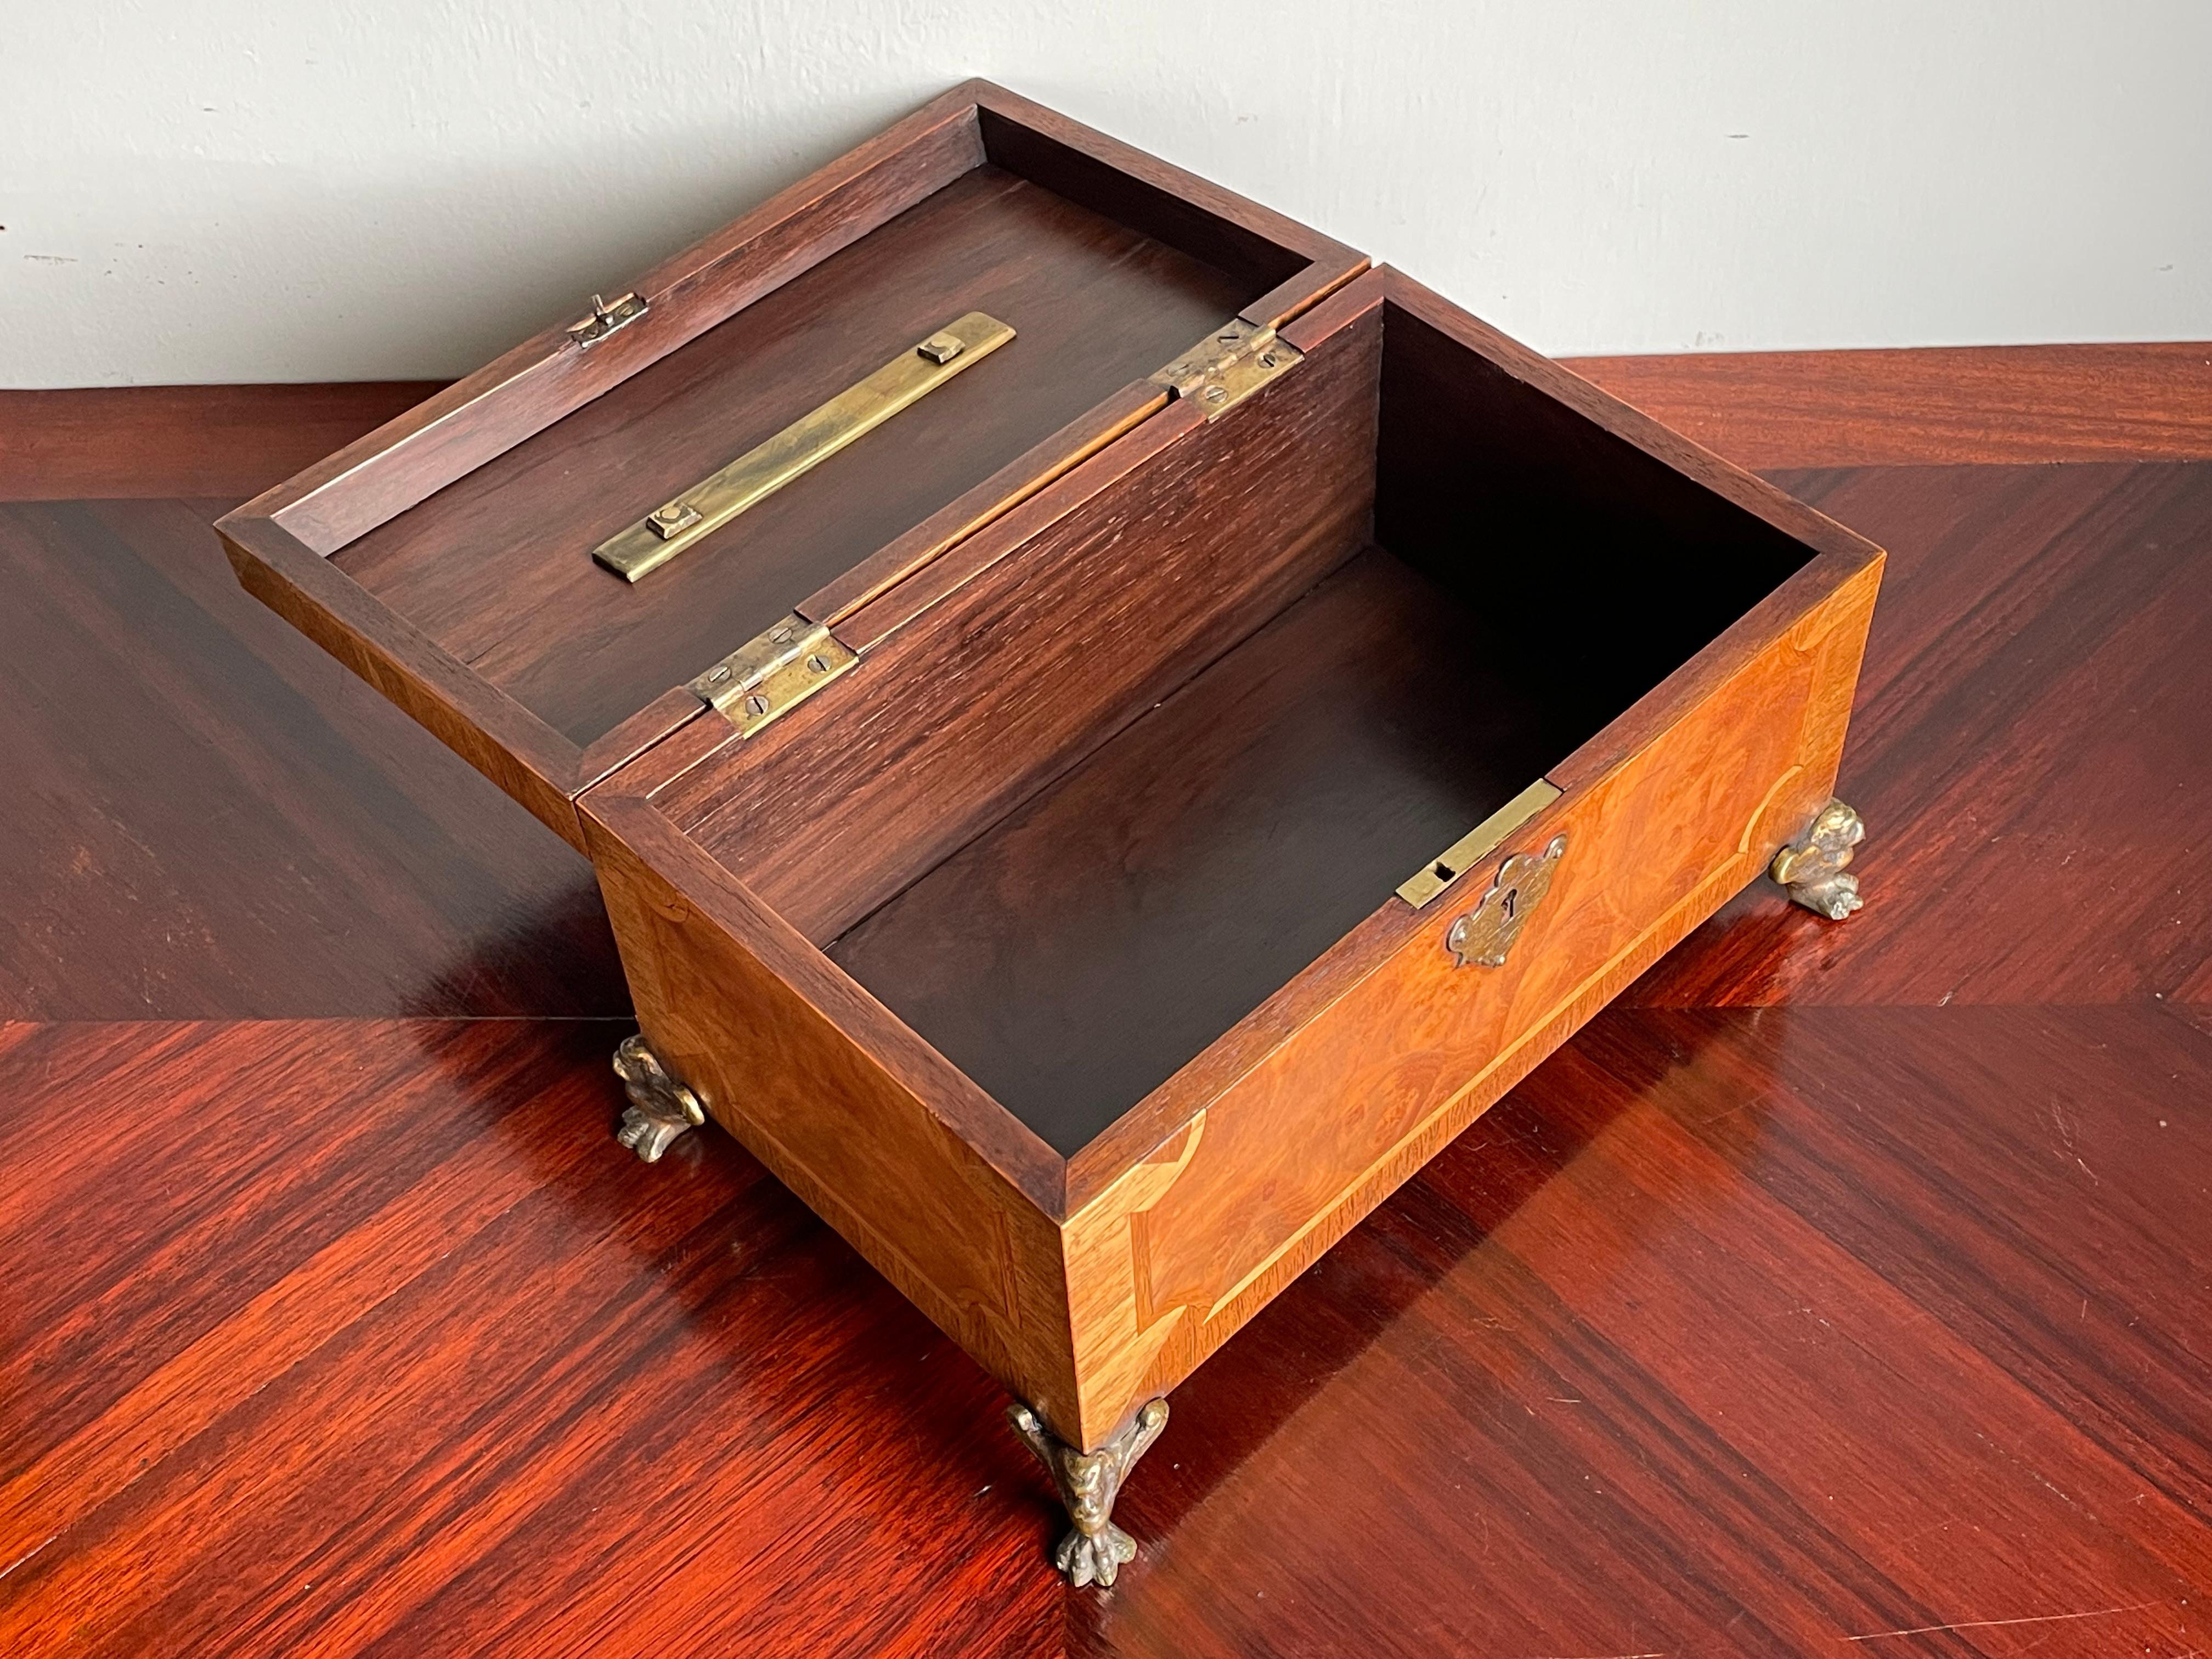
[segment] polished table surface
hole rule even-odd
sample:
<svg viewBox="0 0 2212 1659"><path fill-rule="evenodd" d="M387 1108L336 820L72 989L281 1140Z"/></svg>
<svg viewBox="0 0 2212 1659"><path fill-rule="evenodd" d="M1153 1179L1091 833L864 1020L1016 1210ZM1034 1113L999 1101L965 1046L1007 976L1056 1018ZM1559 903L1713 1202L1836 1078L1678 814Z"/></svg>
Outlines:
<svg viewBox="0 0 2212 1659"><path fill-rule="evenodd" d="M208 524L220 509L405 402L417 388L0 395L0 1653L23 1655L801 1655L2162 1656L2212 1653L2212 396L2202 347L1949 355L1972 396L2003 401L1984 457L1962 391L1941 421L1879 404L1885 374L1932 407L1941 365L1742 359L1746 459L1892 550L1840 791L1869 820L1863 914L1831 927L1760 885L1692 937L1311 1270L1196 1375L1117 1510L1144 1550L1110 1594L1066 1590L1044 1559L1060 1520L990 1382L725 1136L689 1136L649 1170L615 1146L610 1050L628 1028L621 975L582 860L234 586ZM1741 434L1723 362L1592 369L1725 445Z"/></svg>

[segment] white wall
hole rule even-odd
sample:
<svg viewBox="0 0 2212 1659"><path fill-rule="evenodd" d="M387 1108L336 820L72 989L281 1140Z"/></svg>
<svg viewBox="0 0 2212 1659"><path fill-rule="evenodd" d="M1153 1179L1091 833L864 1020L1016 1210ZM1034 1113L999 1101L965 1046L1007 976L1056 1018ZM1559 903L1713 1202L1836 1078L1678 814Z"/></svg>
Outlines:
<svg viewBox="0 0 2212 1659"><path fill-rule="evenodd" d="M1275 8L1141 0L0 0L0 386L447 376L469 369L969 74L985 75L1364 246L1550 352L2212 337L2212 6L2203 0L1856 0L1821 6L1787 0L1304 0Z"/></svg>

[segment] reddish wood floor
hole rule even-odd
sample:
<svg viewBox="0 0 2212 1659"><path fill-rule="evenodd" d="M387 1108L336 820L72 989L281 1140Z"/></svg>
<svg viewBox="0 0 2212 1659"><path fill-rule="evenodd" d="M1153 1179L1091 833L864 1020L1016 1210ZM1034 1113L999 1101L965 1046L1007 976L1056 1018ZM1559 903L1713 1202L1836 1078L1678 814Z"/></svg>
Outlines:
<svg viewBox="0 0 2212 1659"><path fill-rule="evenodd" d="M1784 481L1893 550L1843 785L1870 821L1864 913L1833 928L1754 889L1659 965L1206 1365L1120 1506L1145 1552L1111 1594L1064 1591L1042 1559L1056 1528L1042 1475L1003 1428L995 1387L725 1137L690 1137L647 1170L610 1139L623 992L581 860L234 589L206 525L220 503L159 499L74 454L53 476L127 500L0 506L0 1654L954 1655L2118 1656L2212 1653L2212 464L1898 466L1788 474ZM254 487L250 399L228 404L229 489ZM217 487L160 450L158 423L108 451ZM1829 453L1863 453L1863 426L1841 422ZM373 419L380 393L313 404Z"/></svg>
<svg viewBox="0 0 2212 1659"><path fill-rule="evenodd" d="M1747 467L2212 459L2212 343L1687 355L1572 360L1571 368Z"/></svg>

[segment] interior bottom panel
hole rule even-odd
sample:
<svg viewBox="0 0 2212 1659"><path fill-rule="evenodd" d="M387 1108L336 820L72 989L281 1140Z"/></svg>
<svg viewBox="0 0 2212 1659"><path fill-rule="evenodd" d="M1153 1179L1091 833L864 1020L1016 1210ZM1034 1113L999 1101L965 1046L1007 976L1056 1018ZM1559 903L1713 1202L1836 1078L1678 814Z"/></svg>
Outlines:
<svg viewBox="0 0 2212 1659"><path fill-rule="evenodd" d="M834 959L1063 1155L1077 1151L1387 901L1399 884L1564 757L1587 732L1562 731L1545 700L1489 662L1480 623L1458 602L1382 550L1372 546L1054 785L874 912L829 947Z"/></svg>

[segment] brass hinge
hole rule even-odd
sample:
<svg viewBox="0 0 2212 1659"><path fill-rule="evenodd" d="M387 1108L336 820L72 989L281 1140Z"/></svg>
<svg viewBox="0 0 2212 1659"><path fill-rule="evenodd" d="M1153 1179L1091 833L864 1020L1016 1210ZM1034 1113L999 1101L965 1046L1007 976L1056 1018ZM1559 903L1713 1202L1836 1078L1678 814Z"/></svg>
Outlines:
<svg viewBox="0 0 2212 1659"><path fill-rule="evenodd" d="M597 293L591 296L592 314L568 326L566 333L580 347L591 345L645 314L650 307L647 301L632 291L607 302Z"/></svg>
<svg viewBox="0 0 2212 1659"><path fill-rule="evenodd" d="M742 738L753 734L857 665L858 655L833 637L828 626L810 623L795 613L786 617L689 684L689 690L729 720Z"/></svg>
<svg viewBox="0 0 2212 1659"><path fill-rule="evenodd" d="M1303 361L1303 354L1279 338L1275 331L1235 317L1149 378L1153 383L1173 389L1178 397L1194 399L1210 422Z"/></svg>

